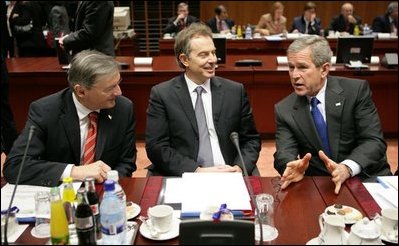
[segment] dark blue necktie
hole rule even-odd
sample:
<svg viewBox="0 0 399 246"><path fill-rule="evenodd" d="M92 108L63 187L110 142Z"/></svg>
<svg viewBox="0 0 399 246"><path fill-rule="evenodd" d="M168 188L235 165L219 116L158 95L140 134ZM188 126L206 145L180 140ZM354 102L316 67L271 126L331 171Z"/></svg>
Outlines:
<svg viewBox="0 0 399 246"><path fill-rule="evenodd" d="M329 156L331 156L331 152L329 143L328 138L327 126L321 113L317 107L317 104L321 103L319 101L316 97L312 97L311 100L311 107L312 107L311 111L314 122L320 138L322 142L325 153Z"/></svg>

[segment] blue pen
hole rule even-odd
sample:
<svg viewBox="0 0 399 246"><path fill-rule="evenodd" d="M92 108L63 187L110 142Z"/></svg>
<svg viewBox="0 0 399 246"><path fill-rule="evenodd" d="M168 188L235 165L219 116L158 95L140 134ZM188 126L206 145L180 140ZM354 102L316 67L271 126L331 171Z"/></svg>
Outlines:
<svg viewBox="0 0 399 246"><path fill-rule="evenodd" d="M377 180L383 187L387 189L388 188L390 187L379 177L377 177Z"/></svg>

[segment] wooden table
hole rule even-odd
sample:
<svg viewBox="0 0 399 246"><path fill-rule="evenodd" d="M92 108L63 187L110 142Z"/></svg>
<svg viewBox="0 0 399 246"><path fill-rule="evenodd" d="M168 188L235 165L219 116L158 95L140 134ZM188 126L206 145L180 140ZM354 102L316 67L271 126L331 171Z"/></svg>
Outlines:
<svg viewBox="0 0 399 246"><path fill-rule="evenodd" d="M227 56L226 64L218 66L215 74L244 84L252 106L257 129L264 137L273 138L275 133L274 112L274 104L294 91L289 81L288 67L276 64L276 55L251 54L253 55L231 55ZM39 98L56 92L68 86L66 71L62 70L55 57L47 57L43 58L17 58L7 59L10 84L10 94L9 99L14 115L18 130L22 129L25 123L29 106L31 102ZM146 120L146 113L151 87L161 82L168 80L182 73L175 60L175 56L159 56L153 58L153 66L133 66L133 57L116 57L119 61L129 63L130 67L121 71L122 80L121 87L123 95L134 101L137 121L136 130L139 139L144 137ZM355 70L347 69L342 64L332 66L331 75L342 76L364 79L369 81L373 94L373 99L377 107L382 123L382 127L386 137L397 137L398 127L398 70L385 68L378 65L372 65L366 70ZM263 63L261 67L236 67L234 62L241 59L260 59Z"/></svg>
<svg viewBox="0 0 399 246"><path fill-rule="evenodd" d="M318 236L320 232L318 221L319 215L324 212L325 208L336 203L347 205L359 210L365 216L370 217L381 210L361 183L357 178L353 178L347 181L342 187L339 195L334 195L334 186L329 177L306 177L300 182L292 184L284 191L280 191L276 177L251 177L251 184L259 184L259 187L254 187L255 193L269 193L279 200L276 204L274 212L274 219L276 228L278 229L279 235L271 244L304 244L311 239ZM147 208L157 203L159 193L162 187L162 177L152 177L148 178L126 178L119 180L127 196L127 200L140 204L141 208L141 215L146 215ZM49 239L39 239L31 237L30 230L33 225L30 226L17 241L16 244L45 244ZM178 244L178 238L164 241L155 241L144 238L138 233L136 239L135 244L143 245L166 244Z"/></svg>

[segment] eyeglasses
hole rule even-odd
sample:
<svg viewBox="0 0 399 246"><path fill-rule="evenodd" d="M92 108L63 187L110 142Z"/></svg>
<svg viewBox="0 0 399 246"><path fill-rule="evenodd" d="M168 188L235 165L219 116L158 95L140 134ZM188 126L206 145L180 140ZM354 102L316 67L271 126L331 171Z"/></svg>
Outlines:
<svg viewBox="0 0 399 246"><path fill-rule="evenodd" d="M275 202L276 203L280 203L280 199L279 197L281 190L281 177L277 176L271 179L271 183L273 188L273 195Z"/></svg>

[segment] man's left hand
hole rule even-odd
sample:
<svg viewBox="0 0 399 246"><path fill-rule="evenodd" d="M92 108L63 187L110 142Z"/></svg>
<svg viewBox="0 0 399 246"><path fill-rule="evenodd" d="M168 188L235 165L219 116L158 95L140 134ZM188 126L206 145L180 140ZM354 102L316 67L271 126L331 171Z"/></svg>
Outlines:
<svg viewBox="0 0 399 246"><path fill-rule="evenodd" d="M320 159L324 162L325 166L332 176L332 180L335 184L335 194L339 194L340 189L342 185L346 180L347 179L351 177L351 176L348 169L346 165L339 163L339 164L331 160L323 151L319 151L319 155Z"/></svg>

